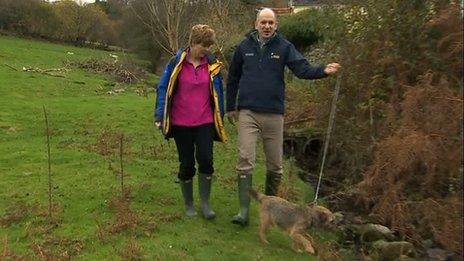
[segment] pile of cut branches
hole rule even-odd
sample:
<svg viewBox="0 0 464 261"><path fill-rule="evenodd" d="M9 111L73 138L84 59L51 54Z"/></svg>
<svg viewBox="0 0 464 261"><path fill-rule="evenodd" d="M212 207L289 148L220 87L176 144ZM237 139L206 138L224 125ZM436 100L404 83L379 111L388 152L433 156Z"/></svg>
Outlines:
<svg viewBox="0 0 464 261"><path fill-rule="evenodd" d="M129 84L141 82L145 80L147 76L147 71L141 67L132 62L123 62L116 60L101 60L94 58L89 58L91 59L80 61L71 61L65 62L66 67L78 68L83 69L89 72L108 74L114 77L117 82L124 83L129 83Z"/></svg>

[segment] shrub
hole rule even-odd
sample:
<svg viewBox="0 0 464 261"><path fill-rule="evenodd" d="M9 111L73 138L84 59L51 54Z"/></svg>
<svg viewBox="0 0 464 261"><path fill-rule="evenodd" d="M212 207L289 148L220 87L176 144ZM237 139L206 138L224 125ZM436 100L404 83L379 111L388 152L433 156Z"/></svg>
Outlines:
<svg viewBox="0 0 464 261"><path fill-rule="evenodd" d="M462 16L459 2L446 0L406 1L377 1L350 0L344 6L320 10L324 14L313 29L326 39L320 43L322 48L334 52L345 71L341 83L341 91L338 102L335 128L330 142L331 150L324 178L337 180L335 191L345 190L357 194L352 202L364 203L352 208L370 215L376 221L390 227L412 242L418 243L431 237L444 248L461 253L463 235L452 231L462 231L462 217L454 210L462 208L462 201L454 200L462 194L462 97L461 93L463 73ZM317 114L318 125L327 127L328 113L332 96L329 87L319 91L320 105ZM327 30L327 26L335 22L337 26Z"/></svg>
<svg viewBox="0 0 464 261"><path fill-rule="evenodd" d="M322 35L316 31L317 25L322 22L320 18L321 12L316 9L309 9L300 12L296 14L292 15L281 16L279 19L279 25L278 30L291 42L296 46L296 48L302 51L308 48L319 41Z"/></svg>

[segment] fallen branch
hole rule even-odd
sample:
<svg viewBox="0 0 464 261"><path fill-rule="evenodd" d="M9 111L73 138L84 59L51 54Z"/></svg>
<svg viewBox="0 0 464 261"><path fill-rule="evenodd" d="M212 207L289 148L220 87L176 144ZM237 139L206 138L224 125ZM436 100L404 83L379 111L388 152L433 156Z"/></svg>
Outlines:
<svg viewBox="0 0 464 261"><path fill-rule="evenodd" d="M451 101L456 101L461 103L464 101L461 99L456 98L440 97L433 97L431 98L438 99L443 99Z"/></svg>
<svg viewBox="0 0 464 261"><path fill-rule="evenodd" d="M60 73L65 72L68 70L65 68L58 68L46 69L42 69L35 67L36 68L28 67L24 67L21 69L25 72L35 72L51 76L65 78L65 76L60 74L52 73L54 72L58 72Z"/></svg>
<svg viewBox="0 0 464 261"><path fill-rule="evenodd" d="M18 69L12 66L5 63L4 64L4 65L16 71L20 71Z"/></svg>

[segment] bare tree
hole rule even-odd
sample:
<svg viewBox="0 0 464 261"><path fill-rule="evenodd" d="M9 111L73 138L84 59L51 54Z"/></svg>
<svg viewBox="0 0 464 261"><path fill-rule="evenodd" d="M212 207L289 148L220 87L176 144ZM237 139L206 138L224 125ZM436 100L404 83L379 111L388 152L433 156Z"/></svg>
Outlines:
<svg viewBox="0 0 464 261"><path fill-rule="evenodd" d="M149 29L153 40L165 51L173 55L187 37L189 30L188 26L193 20L196 9L198 6L195 2L182 0L135 0L130 6L134 13L142 24Z"/></svg>
<svg viewBox="0 0 464 261"><path fill-rule="evenodd" d="M253 28L253 23L255 15L253 6L247 4L242 1L232 0L209 0L203 2L201 9L203 12L201 16L202 21L211 25L216 32L216 48L219 55L228 68L227 59L229 57L225 57L225 52L230 52L230 48L234 46L242 39L245 32Z"/></svg>

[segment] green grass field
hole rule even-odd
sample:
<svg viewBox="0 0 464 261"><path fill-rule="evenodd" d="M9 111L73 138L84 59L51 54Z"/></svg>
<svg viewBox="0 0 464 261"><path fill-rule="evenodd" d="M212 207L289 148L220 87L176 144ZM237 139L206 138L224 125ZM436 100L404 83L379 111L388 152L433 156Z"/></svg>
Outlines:
<svg viewBox="0 0 464 261"><path fill-rule="evenodd" d="M218 217L213 221L205 221L200 217L184 218L179 186L176 182L177 158L174 142L165 140L152 126L152 114L155 97L152 91L146 96L135 93L145 84L128 85L116 84L110 76L95 74L72 68L64 73L61 78L34 72L23 72L22 67L37 67L41 69L62 68L64 60L77 60L93 57L110 58L107 52L2 36L0 37L0 220L0 258L25 256L29 259L42 259L53 256L59 259L104 260L131 259L154 260L300 260L317 259L304 253L296 253L291 250L289 238L276 229L271 230L268 237L270 245L261 244L258 237L257 203L252 201L251 224L243 229L229 222L238 209L234 168L236 156L234 126L227 125L230 141L226 144L215 143L215 177L211 200ZM125 186L130 192L130 209L124 204L111 207L110 202L120 195L119 160L119 133L124 133L124 158ZM47 148L43 106L46 108L51 132L51 165L54 209L52 219L48 219L48 181ZM299 202L310 200L311 191L304 183L296 178L286 182L296 193ZM254 179L254 186L262 190L264 180L263 157L260 149ZM334 234L315 231L315 238L318 243L334 238ZM109 96L106 91L123 88L125 92ZM156 85L157 76L151 75L148 79L148 86ZM291 173L291 166L286 162L286 174ZM196 199L198 194L195 186Z"/></svg>

